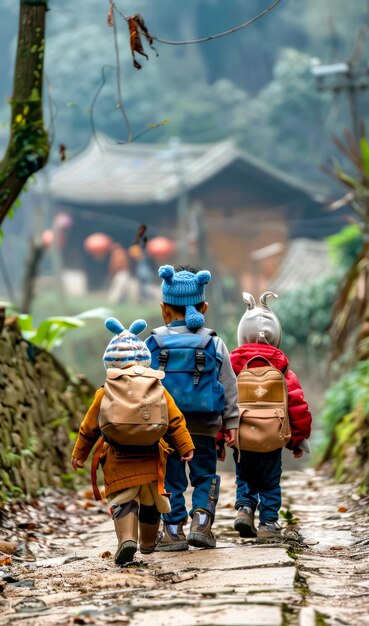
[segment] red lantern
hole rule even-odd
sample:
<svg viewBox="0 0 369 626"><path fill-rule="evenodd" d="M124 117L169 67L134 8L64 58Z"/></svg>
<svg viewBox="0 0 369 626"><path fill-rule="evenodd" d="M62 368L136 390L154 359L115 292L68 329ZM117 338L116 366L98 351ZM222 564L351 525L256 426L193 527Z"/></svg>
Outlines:
<svg viewBox="0 0 369 626"><path fill-rule="evenodd" d="M173 254L176 248L176 244L171 240L165 237L158 236L153 238L148 241L147 246L147 251L150 255L159 259L161 258L165 258Z"/></svg>
<svg viewBox="0 0 369 626"><path fill-rule="evenodd" d="M54 234L52 230L48 229L42 232L41 236L41 240L42 246L46 249L50 248L54 241Z"/></svg>
<svg viewBox="0 0 369 626"><path fill-rule="evenodd" d="M102 259L110 251L112 243L112 239L107 235L103 233L94 233L86 238L84 242L84 249L89 253L96 259Z"/></svg>

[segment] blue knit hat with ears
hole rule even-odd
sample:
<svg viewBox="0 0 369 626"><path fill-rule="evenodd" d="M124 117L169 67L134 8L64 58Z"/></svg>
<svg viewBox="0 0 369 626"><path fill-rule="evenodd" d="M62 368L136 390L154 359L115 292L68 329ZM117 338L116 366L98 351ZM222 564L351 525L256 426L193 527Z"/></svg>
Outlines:
<svg viewBox="0 0 369 626"><path fill-rule="evenodd" d="M206 270L200 270L195 274L187 270L183 270L176 272L171 265L164 265L159 268L158 272L163 281L161 286L163 302L170 305L186 307L185 320L187 327L192 330L196 330L203 326L205 321L204 316L196 310L195 305L205 301L205 285L209 283L211 279L211 273Z"/></svg>
<svg viewBox="0 0 369 626"><path fill-rule="evenodd" d="M144 367L149 367L151 363L151 354L146 345L137 335L141 333L148 326L145 321L140 319L133 322L127 331L116 318L110 317L105 322L105 327L115 335L108 345L103 356L103 360L105 369L112 368L122 368L129 367L133 365L140 365Z"/></svg>

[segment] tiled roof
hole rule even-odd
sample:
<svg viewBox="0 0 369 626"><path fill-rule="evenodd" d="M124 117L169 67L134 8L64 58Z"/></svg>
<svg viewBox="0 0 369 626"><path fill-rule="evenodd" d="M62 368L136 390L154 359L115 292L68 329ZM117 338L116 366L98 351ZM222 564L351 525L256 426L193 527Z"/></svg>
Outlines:
<svg viewBox="0 0 369 626"><path fill-rule="evenodd" d="M231 140L213 144L152 144L132 143L119 145L112 139L99 134L97 142L92 140L85 150L71 160L62 162L59 166L50 171L50 189L53 196L61 200L80 203L94 202L104 204L108 203L131 204L163 203L171 201L179 195L184 187L189 191L224 169L231 164L237 161L248 171L250 177L268 177L278 186L293 188L297 192L312 197L312 193L309 188L293 178L263 163L239 149Z"/></svg>
<svg viewBox="0 0 369 626"><path fill-rule="evenodd" d="M291 240L289 244L286 254L281 263L278 274L272 281L268 288L280 294L282 294L305 285L332 274L334 270L332 263L328 255L326 242L302 238Z"/></svg>

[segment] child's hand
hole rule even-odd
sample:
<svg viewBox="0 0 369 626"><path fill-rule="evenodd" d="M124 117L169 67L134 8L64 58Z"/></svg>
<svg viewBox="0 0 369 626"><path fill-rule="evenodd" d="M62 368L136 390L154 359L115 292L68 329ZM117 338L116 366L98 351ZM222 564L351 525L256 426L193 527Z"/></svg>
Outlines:
<svg viewBox="0 0 369 626"><path fill-rule="evenodd" d="M194 455L194 449L191 450L181 457L181 461L186 461L188 462L192 460Z"/></svg>
<svg viewBox="0 0 369 626"><path fill-rule="evenodd" d="M72 463L73 469L77 471L77 469L84 468L84 463L77 459L78 458L72 457Z"/></svg>
<svg viewBox="0 0 369 626"><path fill-rule="evenodd" d="M228 447L230 447L234 446L236 442L237 432L238 429L232 428L234 429L229 429L224 431L224 438Z"/></svg>
<svg viewBox="0 0 369 626"><path fill-rule="evenodd" d="M295 449L297 450L293 450L293 454L294 458L301 458L303 454L303 451L299 449Z"/></svg>

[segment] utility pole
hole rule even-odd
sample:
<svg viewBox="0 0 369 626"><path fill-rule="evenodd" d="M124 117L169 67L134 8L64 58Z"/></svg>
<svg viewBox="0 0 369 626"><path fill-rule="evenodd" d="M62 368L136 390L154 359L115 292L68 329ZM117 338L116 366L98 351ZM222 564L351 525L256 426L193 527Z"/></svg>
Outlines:
<svg viewBox="0 0 369 626"><path fill-rule="evenodd" d="M346 92L349 99L351 119L353 132L356 139L360 140L360 118L358 110L358 94L369 87L369 67L356 65L352 62L343 62L327 65L321 64L320 59L312 59L311 71L316 80L317 90L322 92L326 91L330 91L335 93Z"/></svg>

